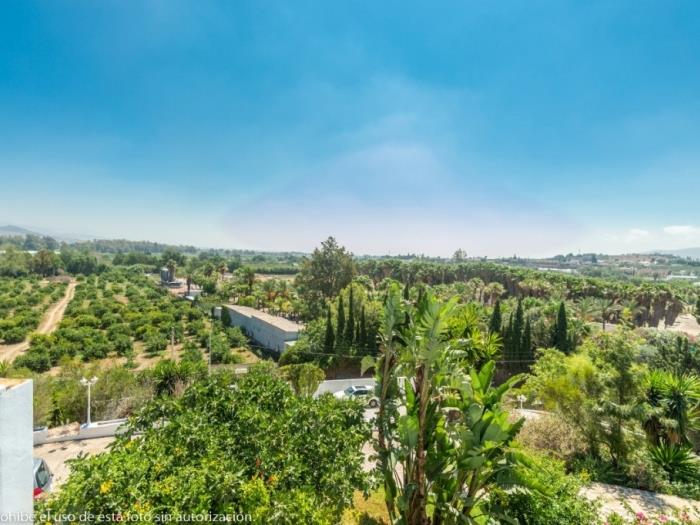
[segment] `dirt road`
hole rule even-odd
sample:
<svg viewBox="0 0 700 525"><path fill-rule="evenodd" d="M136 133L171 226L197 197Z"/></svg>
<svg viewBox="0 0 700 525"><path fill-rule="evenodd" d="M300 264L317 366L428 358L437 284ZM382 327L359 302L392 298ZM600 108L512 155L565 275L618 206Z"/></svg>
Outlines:
<svg viewBox="0 0 700 525"><path fill-rule="evenodd" d="M70 281L63 298L49 307L35 332L42 334L48 334L54 331L60 322L69 303L73 297L77 283L74 281ZM0 345L0 361L4 360L11 362L18 356L29 348L29 339L19 343L10 345Z"/></svg>
<svg viewBox="0 0 700 525"><path fill-rule="evenodd" d="M659 329L683 333L690 336L695 337L700 336L700 326L694 316L689 314L683 314L678 316L675 323L671 326L665 327Z"/></svg>

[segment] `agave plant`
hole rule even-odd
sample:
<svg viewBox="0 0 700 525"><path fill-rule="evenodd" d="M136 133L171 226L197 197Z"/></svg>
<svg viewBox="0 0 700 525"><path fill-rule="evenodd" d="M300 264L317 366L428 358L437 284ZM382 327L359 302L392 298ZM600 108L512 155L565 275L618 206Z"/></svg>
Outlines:
<svg viewBox="0 0 700 525"><path fill-rule="evenodd" d="M691 445L681 445L662 442L661 444L650 448L650 454L653 461L667 473L671 481L679 481L683 482L696 481L700 478L700 458L693 453Z"/></svg>
<svg viewBox="0 0 700 525"><path fill-rule="evenodd" d="M689 432L700 429L700 378L693 374L675 374L667 371L655 370L648 375L646 385L646 400L651 409L644 423L644 427L651 443L658 446L662 439L672 444L684 444L689 442Z"/></svg>

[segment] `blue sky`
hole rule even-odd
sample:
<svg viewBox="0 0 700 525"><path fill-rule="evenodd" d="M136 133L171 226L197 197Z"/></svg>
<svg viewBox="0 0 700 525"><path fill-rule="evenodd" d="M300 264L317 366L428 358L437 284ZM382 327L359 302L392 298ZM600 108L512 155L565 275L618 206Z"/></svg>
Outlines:
<svg viewBox="0 0 700 525"><path fill-rule="evenodd" d="M247 2L163 1L133 2L35 2L8 0L0 4L0 222L70 233L236 248L309 250L331 233L355 253L420 253L448 255L461 246L471 255L548 255L577 250L615 252L700 245L700 217L696 211L700 185L700 2L409 2Z"/></svg>

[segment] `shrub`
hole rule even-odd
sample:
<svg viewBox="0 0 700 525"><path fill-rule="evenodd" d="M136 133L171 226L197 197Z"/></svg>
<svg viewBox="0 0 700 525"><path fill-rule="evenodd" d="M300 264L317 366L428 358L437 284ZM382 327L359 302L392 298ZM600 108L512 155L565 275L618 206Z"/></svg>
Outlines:
<svg viewBox="0 0 700 525"><path fill-rule="evenodd" d="M315 399L296 397L282 379L256 368L235 380L236 389L224 375L193 384L178 401L162 397L152 402L131 420L128 432L119 437L109 452L81 458L72 463L71 475L58 493L38 504L37 511L59 513L146 514L146 518L167 513L254 513L261 523L311 523L330 524L338 522L343 510L351 504L354 491L368 489L367 476L363 471L364 456L360 450L370 435L361 407L336 400L331 396ZM138 439L131 439L135 432L143 433ZM168 425L155 425L167 419Z"/></svg>
<svg viewBox="0 0 700 525"><path fill-rule="evenodd" d="M690 446L673 444L663 442L659 445L649 449L652 460L668 474L670 481L688 482L700 480L700 462Z"/></svg>
<svg viewBox="0 0 700 525"><path fill-rule="evenodd" d="M547 414L539 417L526 420L516 440L527 448L545 453L559 459L568 461L577 456L584 454L587 450L587 445L585 440L578 430L557 415Z"/></svg>
<svg viewBox="0 0 700 525"><path fill-rule="evenodd" d="M17 368L26 368L34 372L40 373L47 371L51 368L51 359L48 353L44 350L31 350L21 355L15 360L14 365Z"/></svg>
<svg viewBox="0 0 700 525"><path fill-rule="evenodd" d="M29 332L26 328L14 327L4 330L4 342L7 344L12 344L19 343L25 340Z"/></svg>
<svg viewBox="0 0 700 525"><path fill-rule="evenodd" d="M157 355L164 351L167 348L168 342L167 338L163 335L157 332L152 332L147 335L145 340L146 346L146 353L152 356Z"/></svg>
<svg viewBox="0 0 700 525"><path fill-rule="evenodd" d="M533 456L533 466L523 473L529 480L530 485L540 487L542 492L532 491L509 491L498 489L492 493L491 502L496 513L501 513L518 523L530 525L593 525L601 523L597 505L579 495L581 488L588 480L584 477L565 474L562 462L539 456Z"/></svg>

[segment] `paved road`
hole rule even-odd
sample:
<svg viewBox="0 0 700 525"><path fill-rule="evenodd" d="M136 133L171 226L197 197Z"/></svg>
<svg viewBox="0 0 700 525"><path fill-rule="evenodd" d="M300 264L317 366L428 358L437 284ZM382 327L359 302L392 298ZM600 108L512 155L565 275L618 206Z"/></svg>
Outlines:
<svg viewBox="0 0 700 525"><path fill-rule="evenodd" d="M64 297L54 304L49 307L35 332L41 334L49 334L55 330L63 317L66 309L73 297L77 283L71 280L68 285ZM17 357L28 349L30 344L29 337L24 341L16 344L8 345L0 345L0 361L6 360L11 363Z"/></svg>
<svg viewBox="0 0 700 525"><path fill-rule="evenodd" d="M68 478L69 470L68 460L77 458L79 454L83 453L89 455L99 453L105 451L110 443L114 441L115 437L104 437L91 439L51 443L35 446L33 454L36 457L43 458L46 462L54 475L53 484L54 489L62 484Z"/></svg>
<svg viewBox="0 0 700 525"><path fill-rule="evenodd" d="M598 500L602 505L602 513L606 516L614 512L622 516L633 517L633 513L641 512L648 516L664 514L668 516L672 515L676 512L686 511L691 519L700 519L700 501L686 499L674 496L600 483L592 483L581 491L581 495L590 500ZM632 509L632 514L626 507L627 505Z"/></svg>

